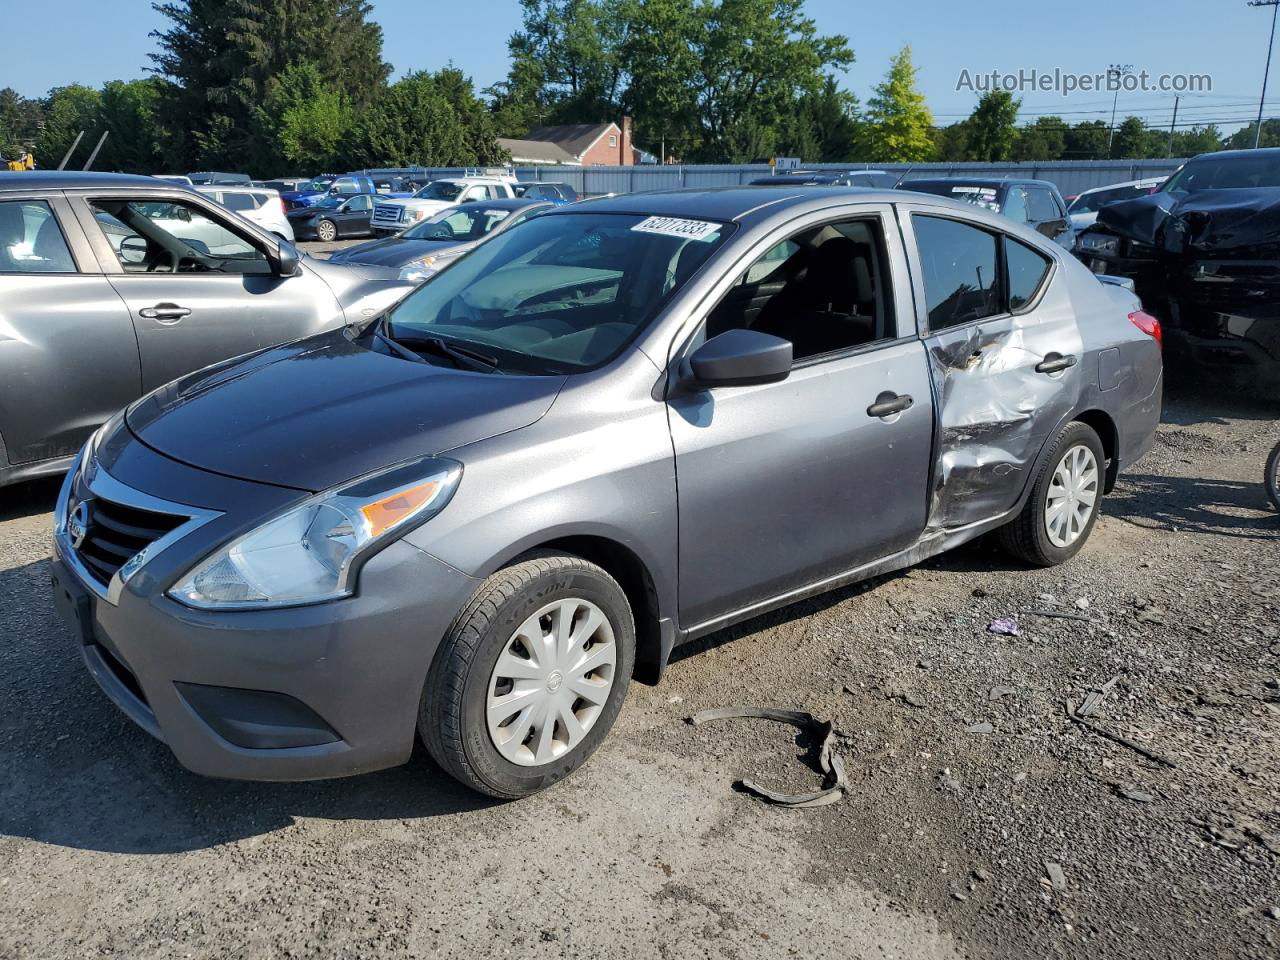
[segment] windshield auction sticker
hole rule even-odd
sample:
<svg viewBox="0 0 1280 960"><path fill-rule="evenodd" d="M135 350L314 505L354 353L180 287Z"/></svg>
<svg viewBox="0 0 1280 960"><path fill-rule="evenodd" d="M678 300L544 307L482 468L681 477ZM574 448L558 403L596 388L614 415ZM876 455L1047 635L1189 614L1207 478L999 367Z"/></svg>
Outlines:
<svg viewBox="0 0 1280 960"><path fill-rule="evenodd" d="M632 231L664 235L693 240L706 240L722 228L722 224L709 222L658 216L652 216L631 228Z"/></svg>

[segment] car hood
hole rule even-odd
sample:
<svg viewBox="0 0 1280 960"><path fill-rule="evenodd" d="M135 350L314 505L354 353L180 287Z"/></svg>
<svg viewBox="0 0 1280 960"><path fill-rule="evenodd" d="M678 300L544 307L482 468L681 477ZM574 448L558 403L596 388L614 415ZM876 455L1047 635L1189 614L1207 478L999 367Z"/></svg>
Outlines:
<svg viewBox="0 0 1280 960"><path fill-rule="evenodd" d="M330 258L332 262L345 263L358 263L385 266L402 267L427 255L458 252L468 242L406 239L402 236L395 236L364 243L344 250Z"/></svg>
<svg viewBox="0 0 1280 960"><path fill-rule="evenodd" d="M532 424L547 412L564 382L564 377L523 377L478 373L411 361L367 350L342 331L334 331L203 370L161 388L135 404L126 415L131 432L144 444L174 460L232 477L316 492L401 460L440 453Z"/></svg>
<svg viewBox="0 0 1280 960"><path fill-rule="evenodd" d="M1108 205L1099 211L1096 228L1157 247L1162 252L1176 256L1232 256L1242 258L1271 258L1280 252L1280 188L1206 190L1183 195L1162 192Z"/></svg>

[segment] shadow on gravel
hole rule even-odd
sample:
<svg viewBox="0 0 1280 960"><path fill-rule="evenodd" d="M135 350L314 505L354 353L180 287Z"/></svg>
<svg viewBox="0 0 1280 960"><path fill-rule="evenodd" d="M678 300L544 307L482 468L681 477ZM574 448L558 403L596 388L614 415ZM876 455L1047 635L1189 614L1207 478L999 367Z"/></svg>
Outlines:
<svg viewBox="0 0 1280 960"><path fill-rule="evenodd" d="M354 778L297 784L224 781L196 776L180 767L167 749L127 721L89 678L73 641L57 619L50 600L47 562L39 561L0 572L0 704L0 836L25 837L45 843L96 851L146 854L191 851L277 831L303 817L330 820L400 820L465 813L490 807L496 803L466 789L438 769L421 750L404 767Z"/></svg>
<svg viewBox="0 0 1280 960"><path fill-rule="evenodd" d="M48 478L20 483L0 489L0 522L49 512L53 510L62 481L62 476Z"/></svg>
<svg viewBox="0 0 1280 960"><path fill-rule="evenodd" d="M1260 467L1258 483L1128 473L1104 502L1104 513L1149 529L1176 528L1180 531L1206 533L1235 538L1252 538L1280 534L1280 517L1273 511L1262 484Z"/></svg>

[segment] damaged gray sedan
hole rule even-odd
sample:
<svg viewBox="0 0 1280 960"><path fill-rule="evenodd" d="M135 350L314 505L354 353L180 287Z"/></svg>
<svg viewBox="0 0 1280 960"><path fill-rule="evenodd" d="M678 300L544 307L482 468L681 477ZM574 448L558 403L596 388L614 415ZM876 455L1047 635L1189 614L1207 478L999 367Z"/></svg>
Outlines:
<svg viewBox="0 0 1280 960"><path fill-rule="evenodd" d="M372 322L288 344L178 380L143 398L92 437L61 492L56 514L55 596L92 674L115 703L194 771L227 778L302 779L359 773L406 762L418 735L444 769L471 787L497 797L526 796L567 776L595 750L613 723L632 678L656 683L674 647L776 607L926 558L989 531L1029 564L1060 564L1082 549L1117 474L1148 450L1161 412L1160 330L1127 289L1102 283L1050 240L1005 218L942 198L835 188L758 187L615 197L549 211L494 237Z"/></svg>

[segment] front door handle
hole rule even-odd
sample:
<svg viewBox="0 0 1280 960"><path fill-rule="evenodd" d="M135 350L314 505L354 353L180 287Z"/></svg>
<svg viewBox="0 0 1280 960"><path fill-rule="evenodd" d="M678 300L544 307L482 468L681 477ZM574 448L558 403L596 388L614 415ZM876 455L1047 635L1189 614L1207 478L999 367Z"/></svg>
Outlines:
<svg viewBox="0 0 1280 960"><path fill-rule="evenodd" d="M902 412L910 408L914 402L913 398L909 395L897 395L889 390L878 395L875 402L867 408L867 415L876 418L885 418Z"/></svg>
<svg viewBox="0 0 1280 960"><path fill-rule="evenodd" d="M139 310L139 316L148 319L153 319L163 323L176 323L183 318L191 314L191 310L173 303L160 303L152 307Z"/></svg>
<svg viewBox="0 0 1280 960"><path fill-rule="evenodd" d="M1052 352L1045 355L1044 359L1034 368L1038 372L1048 374L1061 372L1076 365L1077 357L1073 355L1063 355Z"/></svg>

